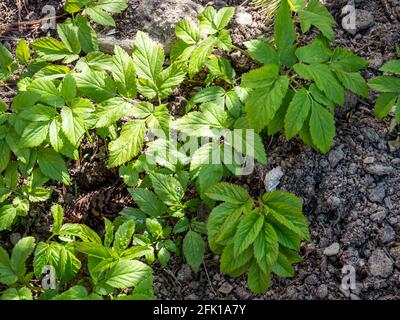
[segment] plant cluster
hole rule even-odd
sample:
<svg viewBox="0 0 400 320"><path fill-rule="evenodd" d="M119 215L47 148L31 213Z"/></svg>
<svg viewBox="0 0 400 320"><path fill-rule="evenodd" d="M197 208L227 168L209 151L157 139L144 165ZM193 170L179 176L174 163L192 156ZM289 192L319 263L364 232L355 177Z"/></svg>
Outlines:
<svg viewBox="0 0 400 320"><path fill-rule="evenodd" d="M325 153L331 148L335 134L334 108L344 104L345 89L367 98L368 85L359 72L367 66L366 61L344 48L332 48L334 19L318 0L282 0L275 19L275 33L272 39L257 39L245 43L245 49L234 46L227 27L234 14L234 8L215 9L209 6L198 17L198 23L184 19L176 25L177 40L171 49L168 66L163 47L141 31L136 34L133 55L116 46L113 56L100 52L96 33L90 22L111 26L116 23L108 13L117 13L126 9L126 1L68 0L64 9L72 15L57 27L58 39L51 37L37 39L29 45L21 39L16 50L17 61L4 46L0 45L0 80L18 76L18 92L10 106L0 104L0 231L8 232L27 217L30 203L49 200L51 194L49 180L68 186L72 183L65 161L82 159L80 147L83 141L103 143L108 147L108 167L117 169L136 205L124 209L114 221L104 220L104 231L102 237L85 224L63 224L63 209L57 204L52 207L53 224L50 239L36 243L33 237L21 238L10 254L0 247L0 284L9 287L2 292L2 299L152 299L152 265L156 263L166 267L172 255L182 255L195 272L200 269L206 250L206 237L212 251L221 255L221 271L235 277L248 272L248 286L254 293L263 293L269 288L271 272L283 277L294 276L293 264L301 260L298 253L302 241L310 238L300 199L288 192L272 191L254 200L244 188L225 180L237 181L236 177L246 173L245 166L255 161L266 165L267 159L263 139L284 129L287 140L297 136L318 151ZM399 96L398 78L385 76L371 81L369 86L383 92L377 104L377 115L386 115ZM201 81L202 87L187 103L183 117L174 117L169 108L169 98L184 81ZM240 75L232 66L228 53L237 50L257 62L259 67ZM312 27L321 32L310 44L303 45L303 37ZM394 61L381 70L399 73L398 63ZM206 206L211 212L207 221L196 214ZM50 289L37 285L43 276ZM28 262L33 253L33 271Z"/></svg>

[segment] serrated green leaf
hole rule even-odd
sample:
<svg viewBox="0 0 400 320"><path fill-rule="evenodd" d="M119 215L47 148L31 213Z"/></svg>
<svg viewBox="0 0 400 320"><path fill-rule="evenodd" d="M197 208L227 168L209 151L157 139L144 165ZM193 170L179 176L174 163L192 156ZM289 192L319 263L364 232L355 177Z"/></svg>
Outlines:
<svg viewBox="0 0 400 320"><path fill-rule="evenodd" d="M300 131L309 115L311 108L311 101L309 97L306 89L302 88L300 91L296 92L288 108L285 118L285 135L287 140L291 139Z"/></svg>
<svg viewBox="0 0 400 320"><path fill-rule="evenodd" d="M221 30L226 27L234 15L235 13L235 8L233 7L224 7L224 8L219 9L215 16L213 21L215 26L218 29L216 30Z"/></svg>
<svg viewBox="0 0 400 320"><path fill-rule="evenodd" d="M77 92L76 84L75 80L71 74L67 74L64 78L61 84L60 89L60 93L63 98L68 102L71 103L76 96Z"/></svg>
<svg viewBox="0 0 400 320"><path fill-rule="evenodd" d="M247 281L249 289L254 293L258 294L262 294L266 292L270 286L270 271L265 272L265 271L261 269L257 263L253 263L250 268L249 270L248 277L248 281Z"/></svg>
<svg viewBox="0 0 400 320"><path fill-rule="evenodd" d="M192 52L190 60L188 69L189 71L189 77L192 78L200 71L205 64L207 60L211 54L213 50L213 48L216 43L216 38L210 36L203 40L197 48Z"/></svg>
<svg viewBox="0 0 400 320"><path fill-rule="evenodd" d="M79 14L75 17L74 22L77 26L79 30L78 35L78 37L82 50L86 53L94 52L99 50L98 40L97 35L95 31L90 24L86 16Z"/></svg>
<svg viewBox="0 0 400 320"><path fill-rule="evenodd" d="M115 27L115 22L113 18L106 12L100 7L96 6L94 7L90 7L85 9L85 12L95 23L106 26Z"/></svg>
<svg viewBox="0 0 400 320"><path fill-rule="evenodd" d="M272 225L266 223L261 230L258 235L254 242L254 255L260 268L264 273L268 273L268 271L272 266L275 262L278 257L279 252L279 248L278 237Z"/></svg>
<svg viewBox="0 0 400 320"><path fill-rule="evenodd" d="M275 65L279 65L279 56L277 52L271 45L268 41L261 39L256 39L244 43L250 56L257 61L262 64L268 65L269 64Z"/></svg>
<svg viewBox="0 0 400 320"><path fill-rule="evenodd" d="M379 70L383 72L389 72L400 75L400 60L391 60L383 65Z"/></svg>
<svg viewBox="0 0 400 320"><path fill-rule="evenodd" d="M29 124L27 126L24 130L20 140L19 145L22 148L31 148L40 146L46 139L49 131L49 122L45 122L42 121L38 122L32 122Z"/></svg>
<svg viewBox="0 0 400 320"><path fill-rule="evenodd" d="M15 274L20 278L24 276L26 272L26 267L25 263L28 258L32 253L35 247L35 239L32 237L26 237L19 240L14 247L11 255L10 264Z"/></svg>
<svg viewBox="0 0 400 320"><path fill-rule="evenodd" d="M53 234L57 234L60 230L62 226L63 220L63 208L59 205L57 204L52 206L51 211L53 219L53 223L52 232Z"/></svg>
<svg viewBox="0 0 400 320"><path fill-rule="evenodd" d="M193 231L189 231L186 235L183 241L183 253L185 257L187 262L192 268L194 272L198 272L200 266L203 260L205 252L205 243L202 237L197 233Z"/></svg>
<svg viewBox="0 0 400 320"><path fill-rule="evenodd" d="M6 250L1 247L0 248L0 283L4 284L8 286L14 284L18 279L18 277L13 270L11 266L11 264L9 256ZM2 224L1 213L3 209L4 208L0 208L0 230L5 230L3 229L2 228Z"/></svg>
<svg viewBox="0 0 400 320"><path fill-rule="evenodd" d="M144 142L144 138L146 131L146 126L144 121L136 121L132 121L126 124L122 128L121 135L117 140L113 141L109 144L109 149L110 153L109 160L109 167L115 167L130 161L139 154Z"/></svg>
<svg viewBox="0 0 400 320"><path fill-rule="evenodd" d="M26 43L24 39L21 39L18 43L16 49L16 55L20 63L24 64L27 63L31 56L29 47L27 43Z"/></svg>
<svg viewBox="0 0 400 320"><path fill-rule="evenodd" d="M18 289L14 288L10 288L2 292L1 299L2 300L33 300L32 292L26 287L23 287Z"/></svg>
<svg viewBox="0 0 400 320"><path fill-rule="evenodd" d="M246 214L240 222L237 228L234 238L234 256L236 257L240 255L244 251L254 242L261 230L263 226L264 222L264 215L260 215L255 210Z"/></svg>
<svg viewBox="0 0 400 320"><path fill-rule="evenodd" d="M86 72L75 74L74 75L78 89L83 93L89 97L97 102L101 102L114 97L116 93L116 87L114 82L105 72L95 71L86 71Z"/></svg>
<svg viewBox="0 0 400 320"><path fill-rule="evenodd" d="M375 114L378 119L382 119L387 116L392 109L398 97L398 93L383 93L377 98L375 106Z"/></svg>
<svg viewBox="0 0 400 320"><path fill-rule="evenodd" d="M65 163L62 157L56 152L50 148L41 149L38 153L38 159L39 167L43 174L50 178L68 185L70 184L70 177Z"/></svg>
<svg viewBox="0 0 400 320"><path fill-rule="evenodd" d="M55 85L51 80L47 79L38 79L33 81L29 84L27 88L28 90L38 94L40 97L39 101L43 103L47 104L51 106L62 106L64 103L63 99L62 99L58 90Z"/></svg>
<svg viewBox="0 0 400 320"><path fill-rule="evenodd" d="M162 202L156 197L154 193L146 189L137 188L135 189L128 189L133 199L140 209L142 211L146 213L152 217L158 217L166 213L167 209L163 202Z"/></svg>
<svg viewBox="0 0 400 320"><path fill-rule="evenodd" d="M301 237L308 240L310 237L308 229L307 222L306 218L302 215L302 202L299 198L292 194L287 192L277 191L272 191L274 192L267 193L261 198L266 207L266 212L274 219L280 224L294 232Z"/></svg>
<svg viewBox="0 0 400 320"><path fill-rule="evenodd" d="M360 74L356 72L352 73L349 73L338 70L334 70L335 73L338 78L345 88L356 94L361 96L365 98L369 97L368 91L368 87L365 79Z"/></svg>
<svg viewBox="0 0 400 320"><path fill-rule="evenodd" d="M115 234L115 236L113 248L118 254L120 254L128 247L131 242L131 240L135 230L135 221L133 220L129 220L121 225L118 229Z"/></svg>
<svg viewBox="0 0 400 320"><path fill-rule="evenodd" d="M231 276L239 276L247 271L249 263L253 257L253 251L251 247L246 250L240 255L236 257L234 255L234 247L233 242L225 247L222 253L220 263L220 267L221 271Z"/></svg>
<svg viewBox="0 0 400 320"><path fill-rule="evenodd" d="M68 50L72 53L77 54L79 54L81 50L81 46L78 37L78 27L77 27L73 24L71 19L67 19L64 23L60 24L57 24L57 31L58 35L64 44L67 49Z"/></svg>
<svg viewBox="0 0 400 320"><path fill-rule="evenodd" d="M119 260L111 270L106 274L105 279L106 279L105 283L110 286L114 288L120 288L120 289L133 287L138 285L141 282L152 275L152 270L150 267L139 261L133 260Z"/></svg>
<svg viewBox="0 0 400 320"><path fill-rule="evenodd" d="M331 148L333 144L335 135L336 134L334 117L328 110L316 102L314 100L312 104L310 123L310 131L312 140L316 147L323 153L327 153Z"/></svg>
<svg viewBox="0 0 400 320"><path fill-rule="evenodd" d="M65 58L69 53L65 45L61 42L51 37L45 38L40 38L31 43L31 45L35 50L39 57L47 61L55 61L60 60Z"/></svg>
<svg viewBox="0 0 400 320"><path fill-rule="evenodd" d="M310 65L300 64L296 64L294 67L295 71L303 78L307 80L313 80L319 89L325 93L328 98L334 102L339 105L344 105L344 89L336 79L336 78L328 66L323 64L316 64Z"/></svg>
<svg viewBox="0 0 400 320"><path fill-rule="evenodd" d="M191 21L186 19L182 20L180 20L177 25L175 31L176 36L187 44L192 45L196 44L200 41L201 37L199 28Z"/></svg>
<svg viewBox="0 0 400 320"><path fill-rule="evenodd" d="M251 93L247 102L246 105L247 118L250 125L254 128L257 133L261 132L263 128L265 128L274 117L276 113L280 107L287 92L289 85L289 78L286 76L280 76L276 82L269 88L257 89Z"/></svg>
<svg viewBox="0 0 400 320"><path fill-rule="evenodd" d="M301 25L302 33L308 32L312 25L319 29L325 37L332 41L336 38L332 27L336 23L334 19L328 10L317 0L311 0L306 8L302 10L299 10L298 14Z"/></svg>
<svg viewBox="0 0 400 320"><path fill-rule="evenodd" d="M213 185L208 191L207 189L206 195L210 198L217 201L224 201L229 203L238 205L243 204L247 201L250 197L248 193L244 188L237 185L232 184L224 182Z"/></svg>
<svg viewBox="0 0 400 320"><path fill-rule="evenodd" d="M400 94L400 78L395 77L391 76L380 76L374 78L368 82L368 86L373 89L380 92L389 93L395 93Z"/></svg>
<svg viewBox="0 0 400 320"><path fill-rule="evenodd" d="M136 82L136 74L133 61L131 57L122 49L116 45L115 49L115 54L113 57L113 63L112 74L119 92L122 95L129 98L136 98L136 91L137 87Z"/></svg>
<svg viewBox="0 0 400 320"><path fill-rule="evenodd" d="M164 51L162 47L151 39L148 35L144 33L139 31L136 35L135 40L135 45L133 55L133 57L136 69L140 78L146 79L150 81L155 82L162 70L163 65L165 57Z"/></svg>
<svg viewBox="0 0 400 320"><path fill-rule="evenodd" d="M162 201L169 206L173 206L179 204L183 197L185 191L182 186L180 182L175 178L169 175L158 173L151 173L150 178L155 192L161 201Z"/></svg>
<svg viewBox="0 0 400 320"><path fill-rule="evenodd" d="M270 64L272 65L266 65L261 68L255 69L243 75L242 74L242 79L241 86L244 87L256 89L262 88L266 88L272 85L277 79L279 73L279 69L277 65Z"/></svg>

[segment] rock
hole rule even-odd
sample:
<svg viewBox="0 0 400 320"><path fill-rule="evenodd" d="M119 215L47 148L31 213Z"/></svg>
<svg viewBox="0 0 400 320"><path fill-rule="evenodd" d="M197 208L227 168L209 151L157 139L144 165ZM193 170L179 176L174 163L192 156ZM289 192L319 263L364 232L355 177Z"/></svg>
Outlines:
<svg viewBox="0 0 400 320"><path fill-rule="evenodd" d="M251 14L247 12L238 12L235 17L235 22L239 25L251 25L253 22L253 18Z"/></svg>
<svg viewBox="0 0 400 320"><path fill-rule="evenodd" d="M340 244L338 243L334 243L329 246L330 247L325 248L324 252L323 252L325 256L334 256L338 254L340 249Z"/></svg>
<svg viewBox="0 0 400 320"><path fill-rule="evenodd" d="M316 294L319 299L323 299L327 297L329 293L328 290L328 286L325 284L323 284L319 286L316 291Z"/></svg>
<svg viewBox="0 0 400 320"><path fill-rule="evenodd" d="M199 297L195 294L191 293L193 294L188 295L186 298L186 300L199 300Z"/></svg>
<svg viewBox="0 0 400 320"><path fill-rule="evenodd" d="M330 196L327 200L327 204L329 205L330 209L331 209L335 210L340 208L342 204L342 203L341 199L336 196Z"/></svg>
<svg viewBox="0 0 400 320"><path fill-rule="evenodd" d="M10 241L12 244L12 245L16 246L15 245L21 238L21 234L19 233L12 233L10 236Z"/></svg>
<svg viewBox="0 0 400 320"><path fill-rule="evenodd" d="M373 157L366 157L363 161L364 164L371 164L375 162L375 158Z"/></svg>
<svg viewBox="0 0 400 320"><path fill-rule="evenodd" d="M233 286L227 282L224 282L220 287L218 290L220 292L226 295L232 292L233 288Z"/></svg>
<svg viewBox="0 0 400 320"><path fill-rule="evenodd" d="M393 228L389 225L385 225L385 227L380 230L379 235L380 240L385 244L394 241L396 237L396 233Z"/></svg>
<svg viewBox="0 0 400 320"><path fill-rule="evenodd" d="M169 52L170 47L175 38L175 32L174 34L175 27L179 20L184 19L188 19L194 21L196 21L198 14L203 10L202 6L190 0L141 0L135 11L137 18L136 22L138 30L148 33L151 38L161 44L164 48L166 52Z"/></svg>
<svg viewBox="0 0 400 320"><path fill-rule="evenodd" d="M381 67L383 65L384 61L382 53L378 52L375 52L372 57L373 58L368 59L369 65L370 68L374 68L377 69Z"/></svg>
<svg viewBox="0 0 400 320"><path fill-rule="evenodd" d="M179 281L186 282L191 280L192 278L192 271L189 265L185 264L184 264L178 272L177 274L177 278Z"/></svg>
<svg viewBox="0 0 400 320"><path fill-rule="evenodd" d="M382 184L378 184L375 188L371 190L368 196L368 198L371 202L382 203L386 195L386 193L385 186Z"/></svg>
<svg viewBox="0 0 400 320"><path fill-rule="evenodd" d="M134 40L130 39L117 39L111 36L99 36L98 40L99 44L99 50L104 53L110 54L114 54L114 50L115 46L118 46L125 50L130 55L133 51L134 44Z"/></svg>
<svg viewBox="0 0 400 320"><path fill-rule="evenodd" d="M309 275L304 281L307 284L312 286L316 285L319 281L319 278L314 274Z"/></svg>
<svg viewBox="0 0 400 320"><path fill-rule="evenodd" d="M350 13L343 19L342 26L344 30L353 35L354 35L360 31L367 29L374 25L375 21L373 16L369 11L358 9L352 10L354 11ZM353 13L355 16L355 20L351 16Z"/></svg>
<svg viewBox="0 0 400 320"><path fill-rule="evenodd" d="M241 300L245 300L250 298L251 296L251 294L244 288L240 286L236 288L234 292L238 299L239 298Z"/></svg>
<svg viewBox="0 0 400 320"><path fill-rule="evenodd" d="M351 293L353 294L350 294L350 299L353 300L361 300L360 297L355 294Z"/></svg>
<svg viewBox="0 0 400 320"><path fill-rule="evenodd" d="M342 147L337 148L339 149L333 150L329 153L328 159L330 163L333 168L336 167L339 162L345 158L345 155L342 149Z"/></svg>
<svg viewBox="0 0 400 320"><path fill-rule="evenodd" d="M279 185L280 181L284 174L281 167L276 167L266 174L264 181L266 191L269 192L276 190L277 186Z"/></svg>
<svg viewBox="0 0 400 320"><path fill-rule="evenodd" d="M390 166L376 165L370 165L365 168L365 171L373 175L380 176L388 175L392 174L395 170L394 168Z"/></svg>
<svg viewBox="0 0 400 320"><path fill-rule="evenodd" d="M400 268L400 246L397 246L390 249L390 254L394 260L394 262L397 268Z"/></svg>
<svg viewBox="0 0 400 320"><path fill-rule="evenodd" d="M391 260L387 255L384 250L380 249L376 249L372 254L368 260L369 268L370 271L373 276L379 276L383 278L386 278L390 276L393 270L393 264Z"/></svg>

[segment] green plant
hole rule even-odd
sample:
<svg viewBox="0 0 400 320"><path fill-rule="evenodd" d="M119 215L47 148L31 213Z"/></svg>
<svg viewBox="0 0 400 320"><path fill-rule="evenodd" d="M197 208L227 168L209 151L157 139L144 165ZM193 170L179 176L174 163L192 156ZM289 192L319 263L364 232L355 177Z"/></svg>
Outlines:
<svg viewBox="0 0 400 320"><path fill-rule="evenodd" d="M334 112L336 107L344 104L346 89L365 97L369 96L365 80L358 72L367 66L367 62L349 51L342 48L331 49L328 42L334 40L334 34L332 28L334 20L325 7L316 0L312 0L304 7L297 8L295 17L299 20L302 32L308 32L311 26L317 27L323 33L310 44L301 47L292 19L287 0L282 1L275 20L275 36L273 41L255 40L246 43L248 55L264 65L242 76L241 86L251 90L245 106L248 124L260 133L266 126L269 134L273 134L284 128L286 138L290 139L299 134L302 140L317 150L325 153L329 151L332 145L335 134Z"/></svg>
<svg viewBox="0 0 400 320"><path fill-rule="evenodd" d="M97 36L87 17L98 23L113 25L107 13L121 12L125 7L126 1L68 0L64 9L73 15L57 26L58 39L50 37L37 39L29 45L21 41L17 49L18 67L11 54L0 47L2 79L16 77L18 93L10 107L0 104L0 230L11 230L20 216L26 216L32 202L49 200L50 191L43 186L54 180L67 187L73 183L68 171L69 160L83 160L82 143L106 145L108 167L117 169L134 201L133 207L126 207L114 221L105 220L102 237L86 224L63 224L63 211L59 205L52 206L53 224L51 237L34 245L33 273L27 282L22 274L12 284L5 297L29 296L27 289L40 299L137 299L152 298L152 264L166 266L173 255L182 255L195 272L199 270L206 252L206 235L211 249L221 256L221 270L234 277L248 271L249 288L258 294L268 290L271 271L281 277L294 275L292 264L301 260L297 254L302 240L310 240L300 200L292 194L276 191L266 194L255 200L241 187L223 181L240 181L240 176L251 174L256 161L265 165L267 158L263 139L283 129L288 140L298 134L304 142L325 153L329 151L335 134L334 110L343 103L345 89L367 97L367 84L358 72L367 65L364 60L341 48L331 48L329 43L334 40L332 15L317 1L282 1L276 16L274 39L257 39L245 43L247 50L234 46L227 27L234 13L234 8L215 9L210 6L198 16L198 24L187 20L179 21L176 30L177 41L172 47L168 65L164 49L143 32L137 32L132 56L118 46L112 55L99 52ZM182 117L171 112L171 98L182 83L194 84L198 89L183 107ZM243 74L234 68L227 53L236 50L259 63L259 67ZM32 285L34 276L39 281L46 266L51 266L57 276L55 288L49 291ZM313 26L321 31L311 44L302 46L302 35L295 31L296 22L304 34ZM0 272L0 277L11 270L4 267Z"/></svg>
<svg viewBox="0 0 400 320"><path fill-rule="evenodd" d="M375 113L378 118L382 119L387 116L394 106L397 106L395 112L395 121L400 125L400 107L398 106L400 99L400 78L395 76L400 76L400 60L393 60L388 62L380 68L380 71L387 73L394 74L392 75L385 75L374 78L367 83L373 89L381 93L376 102L375 107Z"/></svg>
<svg viewBox="0 0 400 320"><path fill-rule="evenodd" d="M82 14L88 16L96 23L101 25L115 27L115 20L111 16L111 14L115 14L123 12L127 7L127 1L125 0L67 0L64 6L65 11L69 13L74 14L82 11Z"/></svg>
<svg viewBox="0 0 400 320"><path fill-rule="evenodd" d="M239 276L248 271L248 286L254 293L263 293L270 287L270 272L283 277L290 277L294 275L292 264L302 260L297 254L301 240L310 240L306 219L302 214L302 201L290 193L278 191L267 193L255 201L250 197L246 190L239 186L226 183L219 183L210 188L206 193L210 198L223 203L213 209L208 220L208 238L211 249L216 253L221 255L220 263L222 272L232 276Z"/></svg>

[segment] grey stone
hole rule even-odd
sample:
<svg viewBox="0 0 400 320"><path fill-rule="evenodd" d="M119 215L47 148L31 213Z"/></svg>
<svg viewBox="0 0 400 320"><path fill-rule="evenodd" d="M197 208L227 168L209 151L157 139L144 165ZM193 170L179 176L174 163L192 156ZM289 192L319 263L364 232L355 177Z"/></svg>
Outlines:
<svg viewBox="0 0 400 320"><path fill-rule="evenodd" d="M394 241L396 237L396 233L393 228L389 225L385 225L385 227L380 230L379 235L380 240L385 244Z"/></svg>
<svg viewBox="0 0 400 320"><path fill-rule="evenodd" d="M170 47L175 38L174 32L176 24L182 19L188 19L196 22L197 15L203 10L202 6L190 0L141 0L140 3L136 9L135 14L137 18L136 24L138 25L138 29L149 34L152 39L160 43L164 48L166 52L169 52Z"/></svg>
<svg viewBox="0 0 400 320"><path fill-rule="evenodd" d="M374 276L379 276L383 278L387 278L388 277L392 274L393 268L393 264L391 259L390 258L383 249L376 249L372 254L368 261L370 273Z"/></svg>
<svg viewBox="0 0 400 320"><path fill-rule="evenodd" d="M251 25L253 22L253 18L251 14L247 12L238 12L235 17L235 22L239 25Z"/></svg>
<svg viewBox="0 0 400 320"><path fill-rule="evenodd" d="M218 290L220 292L227 295L228 294L232 292L233 288L233 286L227 282L224 282L220 287Z"/></svg>
<svg viewBox="0 0 400 320"><path fill-rule="evenodd" d="M117 39L111 36L99 36L98 38L99 46L99 50L104 53L110 54L114 54L114 50L115 46L118 46L125 50L130 55L133 51L134 44L134 40L130 39Z"/></svg>
<svg viewBox="0 0 400 320"><path fill-rule="evenodd" d="M264 180L265 188L267 192L270 192L276 190L277 186L279 185L280 181L284 174L281 167L278 166L267 173Z"/></svg>
<svg viewBox="0 0 400 320"><path fill-rule="evenodd" d="M323 252L325 256L334 256L338 254L340 249L340 244L338 243L334 243L329 246L330 247L325 248L324 252Z"/></svg>
<svg viewBox="0 0 400 320"><path fill-rule="evenodd" d="M10 236L10 241L15 247L15 245L21 238L21 234L19 233L12 233Z"/></svg>
<svg viewBox="0 0 400 320"><path fill-rule="evenodd" d="M368 197L371 202L382 203L384 198L385 198L386 194L385 186L382 184L378 184L375 188L371 190L368 196Z"/></svg>
<svg viewBox="0 0 400 320"><path fill-rule="evenodd" d="M380 176L388 175L392 174L395 170L394 168L390 166L378 165L370 165L365 168L365 171L373 175Z"/></svg>
<svg viewBox="0 0 400 320"><path fill-rule="evenodd" d="M185 264L184 264L178 272L177 274L177 278L179 281L186 282L191 280L192 278L192 271L189 265Z"/></svg>
<svg viewBox="0 0 400 320"><path fill-rule="evenodd" d="M364 164L371 164L375 162L375 158L373 157L366 157L363 161Z"/></svg>
<svg viewBox="0 0 400 320"><path fill-rule="evenodd" d="M342 149L343 148L339 148L335 150L332 150L329 154L328 158L330 163L332 167L336 167L339 162L345 158L345 155Z"/></svg>
<svg viewBox="0 0 400 320"><path fill-rule="evenodd" d="M394 262L397 268L400 268L400 246L397 246L390 249L390 254L394 260Z"/></svg>
<svg viewBox="0 0 400 320"><path fill-rule="evenodd" d="M346 16L351 19L348 19L344 18L342 25L343 29L344 29L349 33L353 35L354 35L360 31L367 29L374 25L375 21L373 15L368 11L359 9L355 9L354 11L355 17L355 24L351 22L353 22L350 17L351 13L350 13Z"/></svg>
<svg viewBox="0 0 400 320"><path fill-rule="evenodd" d="M244 288L240 286L235 289L235 294L239 299L244 300L249 299L251 296L251 294Z"/></svg>
<svg viewBox="0 0 400 320"><path fill-rule="evenodd" d="M327 297L329 293L328 288L329 287L325 284L323 284L319 286L316 291L316 294L319 299L323 299Z"/></svg>
<svg viewBox="0 0 400 320"><path fill-rule="evenodd" d="M312 274L310 275L306 278L304 282L309 285L313 285L312 286L316 285L319 281L318 277L314 274Z"/></svg>

